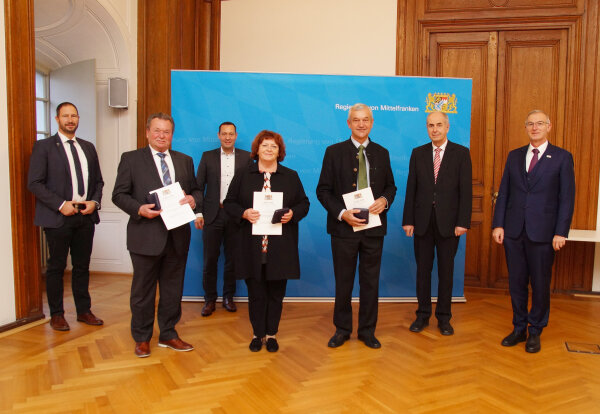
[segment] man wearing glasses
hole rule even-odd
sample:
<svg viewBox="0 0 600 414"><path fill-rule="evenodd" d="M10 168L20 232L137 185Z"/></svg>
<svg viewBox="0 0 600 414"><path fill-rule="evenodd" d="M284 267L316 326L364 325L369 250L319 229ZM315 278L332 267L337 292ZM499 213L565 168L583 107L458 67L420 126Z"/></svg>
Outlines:
<svg viewBox="0 0 600 414"><path fill-rule="evenodd" d="M575 185L572 153L548 143L548 136L552 126L548 115L540 110L533 110L528 114L525 124L530 143L509 153L501 182L492 224L494 241L504 246L509 276L509 289L512 301L514 330L502 341L502 346L513 346L526 340L525 351L536 354L541 349L540 338L543 328L547 326L549 315L551 273L555 253L565 245L574 209ZM528 285L532 287L532 304L528 312Z"/></svg>

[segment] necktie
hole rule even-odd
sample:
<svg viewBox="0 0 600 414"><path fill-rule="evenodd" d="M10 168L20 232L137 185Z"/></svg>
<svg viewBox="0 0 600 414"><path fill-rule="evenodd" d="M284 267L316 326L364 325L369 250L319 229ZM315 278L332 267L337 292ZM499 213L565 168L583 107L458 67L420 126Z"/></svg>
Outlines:
<svg viewBox="0 0 600 414"><path fill-rule="evenodd" d="M434 183L437 183L437 178L441 163L441 158L440 154L442 148L439 147L435 148L434 165Z"/></svg>
<svg viewBox="0 0 600 414"><path fill-rule="evenodd" d="M165 160L166 154L164 153L157 153L157 154L161 159L162 179L165 186L172 184L171 176L170 175L168 165L167 165Z"/></svg>
<svg viewBox="0 0 600 414"><path fill-rule="evenodd" d="M76 177L77 181L77 190L79 196L84 196L85 192L84 182L81 164L79 156L77 151L75 147L74 148L74 143L73 139L69 139L68 142L70 146L71 152L75 166Z"/></svg>
<svg viewBox="0 0 600 414"><path fill-rule="evenodd" d="M270 179L271 173L267 172L264 172L264 181L263 190L261 191L270 193L271 191L271 186ZM268 236L263 234L262 239L261 250L263 254L266 254L268 250Z"/></svg>
<svg viewBox="0 0 600 414"><path fill-rule="evenodd" d="M358 190L368 187L367 179L366 162L364 151L364 146L360 144L359 148L359 152L358 157L359 161L358 176Z"/></svg>
<svg viewBox="0 0 600 414"><path fill-rule="evenodd" d="M533 158L532 158L529 166L528 173L531 172L539 160L538 156L539 150L540 149L535 148L532 150L533 154Z"/></svg>

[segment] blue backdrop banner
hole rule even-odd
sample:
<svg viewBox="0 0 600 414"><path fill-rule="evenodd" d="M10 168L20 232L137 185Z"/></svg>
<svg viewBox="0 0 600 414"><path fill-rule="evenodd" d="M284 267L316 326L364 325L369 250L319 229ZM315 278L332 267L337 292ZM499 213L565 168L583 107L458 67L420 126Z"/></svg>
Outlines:
<svg viewBox="0 0 600 414"><path fill-rule="evenodd" d="M172 148L192 156L196 169L203 152L219 147L218 126L223 121L235 122L238 133L236 147L249 150L252 141L259 131L266 129L280 133L284 139L287 155L282 164L298 172L311 203L309 215L300 222L300 237L301 279L288 282L287 297L329 298L335 296L330 238L326 231L326 211L317 200L315 192L326 147L334 143L349 139L350 131L346 122L348 108L358 101L367 105L373 110L374 123L370 138L388 149L398 193L388 212L388 233L385 237L381 271L380 296L388 298L414 297L416 272L412 238L406 237L401 226L409 159L414 147L430 142L425 125L427 113L438 109L448 113L450 121L449 140L465 146L470 146L471 79L407 77L349 76L190 71L172 71L172 112L176 125ZM202 280L202 234L192 226L192 238L186 272L184 297L203 297ZM455 263L453 297L463 297L465 252L465 235L460 242ZM238 280L236 296L247 296L246 285ZM433 296L437 296L437 270L434 266L432 286ZM218 286L219 296L222 288L222 260L221 256ZM356 279L354 294L358 292Z"/></svg>

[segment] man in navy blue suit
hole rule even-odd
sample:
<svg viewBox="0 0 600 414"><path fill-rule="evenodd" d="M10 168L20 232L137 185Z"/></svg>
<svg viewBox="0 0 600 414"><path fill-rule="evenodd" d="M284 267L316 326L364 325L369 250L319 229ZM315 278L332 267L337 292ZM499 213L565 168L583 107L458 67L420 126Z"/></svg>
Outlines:
<svg viewBox="0 0 600 414"><path fill-rule="evenodd" d="M91 325L102 325L103 321L95 316L91 311L91 301L88 289L89 285L89 266L92 249L95 226L100 221L98 213L104 184L95 147L92 143L75 136L79 123L79 115L76 106L69 102L63 102L56 107L57 134L36 142L31 155L28 176L28 189L35 195L36 203L34 224L43 228L48 242L49 250L49 258L46 273L46 286L48 302L51 318L50 324L53 329L59 331L67 331L71 328L64 317L63 298L63 275L66 267L68 254L71 254L72 268L71 283L78 321Z"/></svg>
<svg viewBox="0 0 600 414"><path fill-rule="evenodd" d="M525 124L530 143L509 153L503 175L495 208L492 238L498 243L504 245L509 277L509 288L512 302L514 330L502 342L502 346L513 346L526 340L526 352L535 353L541 349L540 338L543 328L547 326L549 315L551 272L555 253L565 245L574 209L575 187L573 160L571 153L548 142L548 135L552 126L548 115L539 109L528 114ZM528 287L530 283L532 292L532 304L528 313Z"/></svg>

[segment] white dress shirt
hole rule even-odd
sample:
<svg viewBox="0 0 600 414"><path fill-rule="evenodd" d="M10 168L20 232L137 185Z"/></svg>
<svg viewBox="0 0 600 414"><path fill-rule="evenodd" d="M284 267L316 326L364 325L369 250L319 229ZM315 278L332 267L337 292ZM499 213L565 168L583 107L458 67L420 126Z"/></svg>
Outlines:
<svg viewBox="0 0 600 414"><path fill-rule="evenodd" d="M173 162L168 149L163 153L167 155L164 158L169 170L170 177L172 184L176 182L175 170L174 167ZM159 151L157 151L152 147L150 146L154 162L158 172L161 181L163 181L163 175L161 163L161 157L158 156ZM164 181L163 184L164 186Z"/></svg>
<svg viewBox="0 0 600 414"><path fill-rule="evenodd" d="M78 193L78 185L77 178L73 156L71 150L71 144L68 143L69 139L59 131L58 134L60 138L68 159L70 171L73 190L73 197L71 201L79 202L86 201L88 189L88 176L89 176L87 159L83 150L75 137L72 139L80 161L84 184L84 193L82 197Z"/></svg>
<svg viewBox="0 0 600 414"><path fill-rule="evenodd" d="M221 168L220 197L219 202L222 204L227 195L228 189L235 172L235 147L231 153L227 153L221 148L220 154Z"/></svg>
<svg viewBox="0 0 600 414"><path fill-rule="evenodd" d="M530 144L529 144L526 156L526 171L529 171L529 167L532 159L533 159L533 151L534 147ZM537 147L539 151L538 156L538 162L542 159L542 155L546 150L548 145L548 141L545 141L544 143Z"/></svg>

